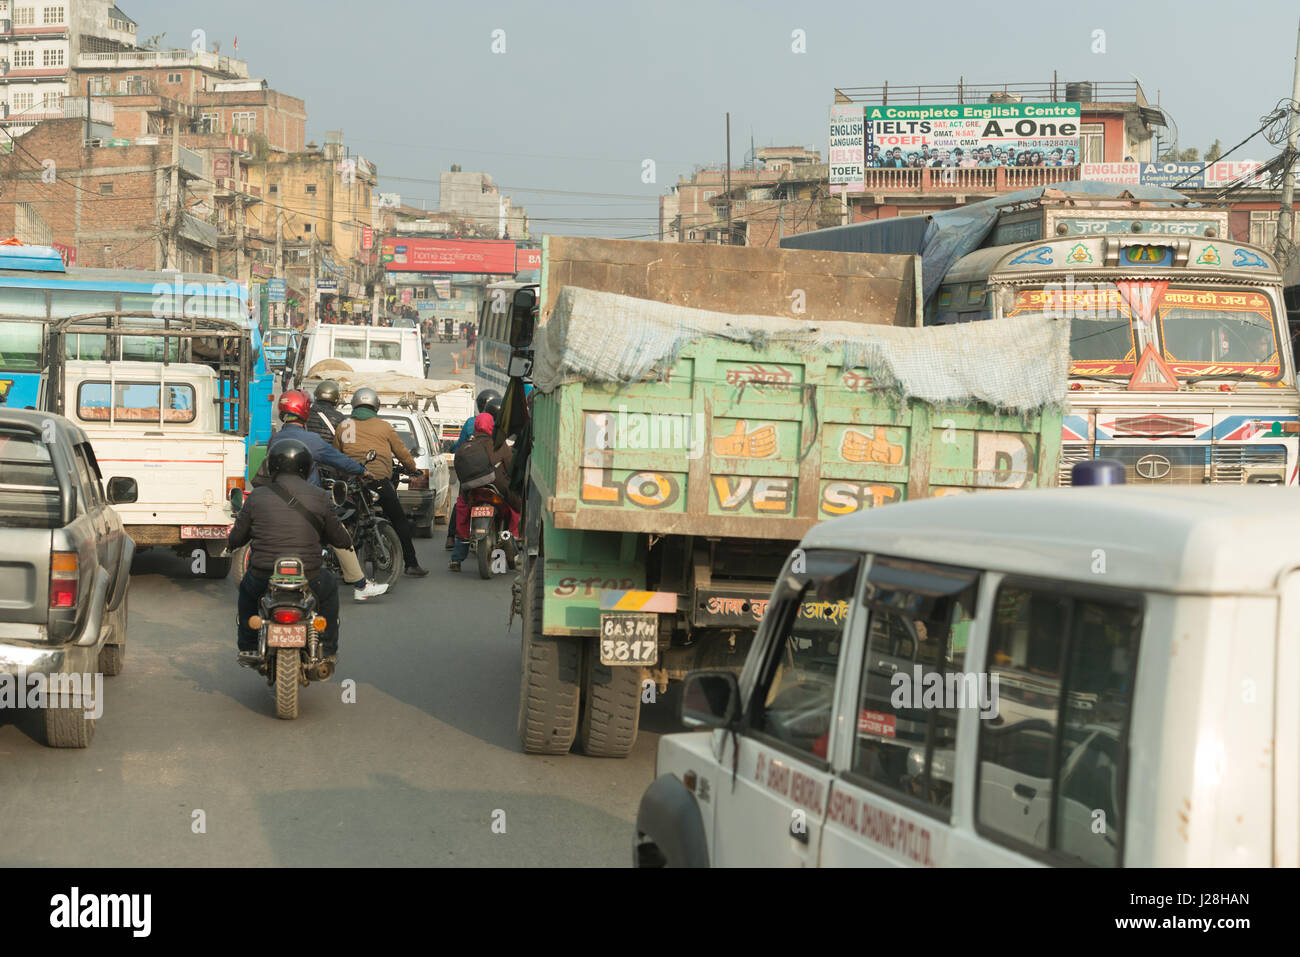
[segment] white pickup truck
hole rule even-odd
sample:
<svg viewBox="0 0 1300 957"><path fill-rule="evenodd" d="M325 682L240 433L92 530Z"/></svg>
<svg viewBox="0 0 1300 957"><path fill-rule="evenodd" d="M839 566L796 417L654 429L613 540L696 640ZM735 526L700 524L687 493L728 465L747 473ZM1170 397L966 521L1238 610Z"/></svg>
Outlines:
<svg viewBox="0 0 1300 957"><path fill-rule="evenodd" d="M245 438L223 428L218 374L206 364L68 360L64 372L61 405L68 417L85 431L100 462L108 473L135 478L139 494L135 503L114 505L138 550L156 546L172 546L180 556L193 560L191 571L206 578L225 578L232 559L220 557L232 519L228 498L232 487L242 487L246 458Z"/></svg>

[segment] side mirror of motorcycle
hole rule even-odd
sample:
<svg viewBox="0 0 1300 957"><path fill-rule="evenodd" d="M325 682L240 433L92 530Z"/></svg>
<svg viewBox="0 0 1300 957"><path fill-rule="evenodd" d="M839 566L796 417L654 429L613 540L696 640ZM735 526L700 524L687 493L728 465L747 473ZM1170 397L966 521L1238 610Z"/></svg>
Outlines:
<svg viewBox="0 0 1300 957"><path fill-rule="evenodd" d="M376 450L371 449L367 454L365 460L366 463L370 463L375 459L377 455Z"/></svg>
<svg viewBox="0 0 1300 957"><path fill-rule="evenodd" d="M346 502L347 494L347 488L346 483L337 481L331 485L331 495L333 503L337 506L341 506Z"/></svg>
<svg viewBox="0 0 1300 957"><path fill-rule="evenodd" d="M229 500L232 513L235 514L239 513L243 506L244 502L244 494L243 490L237 487L233 487L230 491Z"/></svg>

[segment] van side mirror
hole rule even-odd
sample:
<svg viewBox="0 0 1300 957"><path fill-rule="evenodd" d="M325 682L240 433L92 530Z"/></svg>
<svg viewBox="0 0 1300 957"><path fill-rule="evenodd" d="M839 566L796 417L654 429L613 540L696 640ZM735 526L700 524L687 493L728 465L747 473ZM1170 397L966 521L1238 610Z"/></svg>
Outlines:
<svg viewBox="0 0 1300 957"><path fill-rule="evenodd" d="M729 728L737 721L740 711L740 692L736 676L730 671L715 670L711 671L696 671L688 674L683 685L679 713L682 724L692 728Z"/></svg>
<svg viewBox="0 0 1300 957"><path fill-rule="evenodd" d="M138 488L136 480L132 477L116 476L109 479L107 485L106 496L109 504L127 504L136 502L138 497Z"/></svg>

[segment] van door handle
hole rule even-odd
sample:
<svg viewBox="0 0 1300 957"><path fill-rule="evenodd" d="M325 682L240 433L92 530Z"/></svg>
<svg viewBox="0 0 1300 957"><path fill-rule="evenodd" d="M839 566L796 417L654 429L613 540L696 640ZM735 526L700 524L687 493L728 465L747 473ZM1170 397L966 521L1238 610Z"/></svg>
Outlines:
<svg viewBox="0 0 1300 957"><path fill-rule="evenodd" d="M1013 793L1017 796L1031 801L1036 795L1036 789L1023 784L1016 784L1013 788Z"/></svg>
<svg viewBox="0 0 1300 957"><path fill-rule="evenodd" d="M796 821L792 821L790 825L789 831L789 835L805 845L809 844L809 837L806 822L801 829Z"/></svg>

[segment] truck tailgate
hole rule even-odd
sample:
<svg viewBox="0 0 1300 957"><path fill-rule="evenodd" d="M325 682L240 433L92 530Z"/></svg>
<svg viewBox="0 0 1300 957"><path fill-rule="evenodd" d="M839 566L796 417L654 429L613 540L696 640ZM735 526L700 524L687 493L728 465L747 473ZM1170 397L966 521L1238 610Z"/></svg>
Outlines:
<svg viewBox="0 0 1300 957"><path fill-rule="evenodd" d="M46 625L49 585L50 555L52 547L52 531L44 528L16 528L0 525L0 535L5 545L0 555L0 621Z"/></svg>
<svg viewBox="0 0 1300 957"><path fill-rule="evenodd" d="M103 433L90 436L105 479L118 475L136 478L139 496L135 503L114 506L126 524L217 524L228 521L226 508L226 478L244 475L246 446L238 437L202 436L129 437Z"/></svg>

